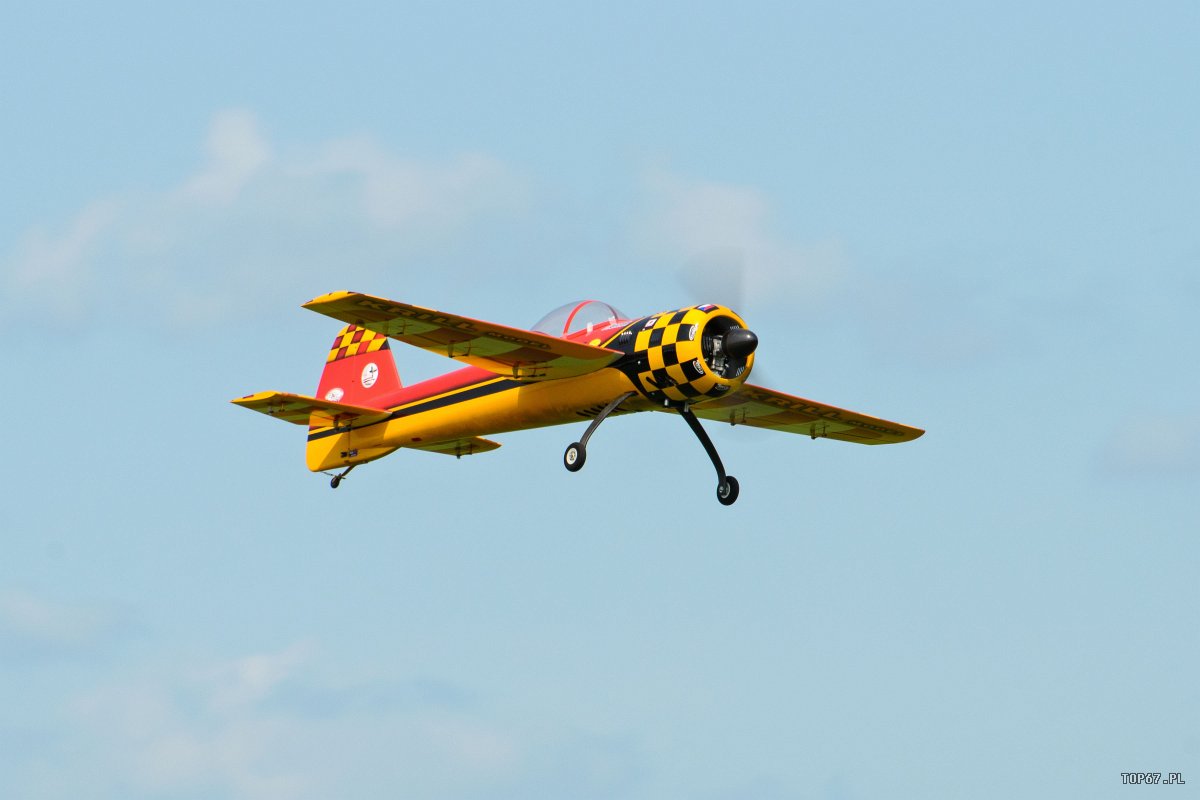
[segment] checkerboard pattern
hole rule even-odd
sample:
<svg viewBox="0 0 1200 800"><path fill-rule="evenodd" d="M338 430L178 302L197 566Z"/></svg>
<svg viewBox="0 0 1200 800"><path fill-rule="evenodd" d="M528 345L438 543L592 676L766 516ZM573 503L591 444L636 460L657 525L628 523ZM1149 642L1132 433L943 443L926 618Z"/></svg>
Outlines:
<svg viewBox="0 0 1200 800"><path fill-rule="evenodd" d="M381 334L353 325L347 325L336 337L326 362L330 363L356 355L390 349L387 337Z"/></svg>
<svg viewBox="0 0 1200 800"><path fill-rule="evenodd" d="M707 313L695 308L689 308L648 320L636 334L634 350L645 353L646 359L638 364L642 367L637 376L639 386L647 398L656 402L685 402L713 393L720 382L703 366L700 336Z"/></svg>

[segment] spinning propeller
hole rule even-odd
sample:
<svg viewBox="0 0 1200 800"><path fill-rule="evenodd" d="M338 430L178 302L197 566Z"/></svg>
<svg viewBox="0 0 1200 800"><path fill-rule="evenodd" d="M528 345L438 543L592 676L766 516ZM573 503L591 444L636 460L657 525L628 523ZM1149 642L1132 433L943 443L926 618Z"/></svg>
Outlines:
<svg viewBox="0 0 1200 800"><path fill-rule="evenodd" d="M720 302L742 314L747 306L747 274L744 255L739 248L717 248L695 257L684 264L676 273L678 279L688 293L699 302ZM734 327L712 337L715 353L743 363L756 349L759 341L757 336L752 330ZM706 357L708 344L706 340Z"/></svg>

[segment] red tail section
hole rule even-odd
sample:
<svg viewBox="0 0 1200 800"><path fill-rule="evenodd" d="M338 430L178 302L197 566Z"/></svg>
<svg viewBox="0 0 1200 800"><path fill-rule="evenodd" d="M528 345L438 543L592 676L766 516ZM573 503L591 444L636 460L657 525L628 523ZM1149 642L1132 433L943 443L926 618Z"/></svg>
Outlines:
<svg viewBox="0 0 1200 800"><path fill-rule="evenodd" d="M401 384L387 337L369 330L348 324L335 338L317 389L317 398L329 401L367 407L384 407L383 398L399 390Z"/></svg>

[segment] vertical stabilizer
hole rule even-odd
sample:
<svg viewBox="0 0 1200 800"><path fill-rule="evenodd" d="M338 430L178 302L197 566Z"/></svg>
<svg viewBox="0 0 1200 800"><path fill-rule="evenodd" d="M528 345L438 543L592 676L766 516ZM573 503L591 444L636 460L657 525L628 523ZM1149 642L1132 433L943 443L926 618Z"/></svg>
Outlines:
<svg viewBox="0 0 1200 800"><path fill-rule="evenodd" d="M386 403L382 400L402 387L387 337L354 325L347 325L335 338L317 389L317 397L327 401L367 407L383 407Z"/></svg>

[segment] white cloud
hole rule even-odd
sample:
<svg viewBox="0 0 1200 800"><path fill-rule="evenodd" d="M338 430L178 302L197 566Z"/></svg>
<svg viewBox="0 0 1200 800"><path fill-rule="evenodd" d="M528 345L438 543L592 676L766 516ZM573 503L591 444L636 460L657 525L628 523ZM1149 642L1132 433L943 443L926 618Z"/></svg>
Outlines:
<svg viewBox="0 0 1200 800"><path fill-rule="evenodd" d="M681 277L688 289L705 300L758 308L775 302L816 303L827 298L841 283L845 274L845 258L839 243L832 241L801 244L773 231L770 202L762 192L750 187L687 179L659 171L649 174L644 185L644 206L634 229L635 246L653 258L681 265Z"/></svg>
<svg viewBox="0 0 1200 800"><path fill-rule="evenodd" d="M58 670L43 677L58 692L55 702L29 704L16 694L10 739L21 736L21 747L2 761L7 781L21 797L223 797L247 800L304 800L333 797L517 798L570 796L582 798L628 796L646 780L646 754L637 738L624 731L580 729L577 720L539 708L537 696L528 707L509 694L494 699L443 680L398 675L333 654L324 655L313 641L301 640L281 647L217 659L184 655L153 657L141 647L101 663L88 660L80 670ZM8 593L0 604L0 625L15 626L58 641L90 637L91 617L75 609L52 606L31 596ZM56 727L54 736L33 736L47 720Z"/></svg>
<svg viewBox="0 0 1200 800"><path fill-rule="evenodd" d="M0 643L28 652L62 652L93 645L112 628L113 622L111 615L95 608L53 603L26 592L11 590L0 594Z"/></svg>
<svg viewBox="0 0 1200 800"><path fill-rule="evenodd" d="M283 798L303 796L306 780L298 772L278 769L265 760L288 734L286 720L257 712L256 705L303 666L311 647L303 641L275 653L260 653L226 661L142 675L135 681L96 688L74 702L75 712L84 729L92 735L85 750L105 766L103 775L114 784L129 783L148 794L206 788L238 797Z"/></svg>
<svg viewBox="0 0 1200 800"><path fill-rule="evenodd" d="M148 794L211 790L221 796L273 799L307 796L308 781L302 765L287 769L272 762L272 756L292 732L288 721L245 712L234 715L213 716L207 707L188 708L188 686L140 682L135 685L109 687L95 691L76 704L76 715L90 736L80 755L87 755L103 766L91 776L100 787L130 785Z"/></svg>
<svg viewBox="0 0 1200 800"><path fill-rule="evenodd" d="M128 192L92 202L56 231L42 226L28 232L10 254L0 253L0 310L9 322L30 318L79 325L107 315L188 326L207 324L241 313L260 313L264 302L274 302L282 285L293 289L298 300L383 274L395 284L398 272L428 270L431 254L468 246L477 238L463 233L522 212L527 199L523 177L487 154L465 153L438 160L420 160L400 155L365 137L315 143L279 145L269 140L250 110L226 110L214 115L206 138L203 165L160 192Z"/></svg>
<svg viewBox="0 0 1200 800"><path fill-rule="evenodd" d="M54 233L41 226L29 232L15 254L5 263L0 261L0 278L6 271L10 300L26 306L30 304L67 316L77 315L87 303L87 293L93 281L92 266L110 230L121 214L121 205L113 199L95 201L79 212L63 230Z"/></svg>
<svg viewBox="0 0 1200 800"><path fill-rule="evenodd" d="M256 117L249 110L236 109L219 112L212 120L205 147L209 162L195 175L186 181L179 191L181 197L208 203L228 204L234 200L245 185L267 166L272 156L271 147L260 130Z"/></svg>
<svg viewBox="0 0 1200 800"><path fill-rule="evenodd" d="M427 681L372 678L356 683L343 665L335 670L335 684L326 679L318 648L308 640L277 649L222 660L120 667L122 674L78 695L69 704L73 737L66 745L73 767L60 778L81 783L55 793L130 797L213 796L260 800L303 800L332 797L534 797L543 796L612 797L629 793L644 777L644 753L636 741L623 734L583 732L564 720L531 720L518 710L516 719L500 719L470 692L438 683L432 692ZM34 795L46 787L47 776L19 776ZM42 753L38 758L62 760L67 750Z"/></svg>
<svg viewBox="0 0 1200 800"><path fill-rule="evenodd" d="M254 654L215 666L206 676L211 685L211 701L214 708L226 711L233 710L259 702L295 673L308 659L313 650L311 643L299 642L279 652Z"/></svg>
<svg viewBox="0 0 1200 800"><path fill-rule="evenodd" d="M320 149L312 159L296 166L297 175L330 182L347 182L356 187L362 210L373 224L385 229L405 228L417 224L451 225L461 216L488 212L489 208L518 206L523 203L523 192L517 180L501 162L484 154L474 153L460 154L446 163L428 164L397 157L369 138L359 137L331 142Z"/></svg>
<svg viewBox="0 0 1200 800"><path fill-rule="evenodd" d="M451 760L472 769L488 772L506 771L514 765L520 753L520 749L513 737L482 721L459 714L442 714L426 715L421 722L423 733L433 747Z"/></svg>
<svg viewBox="0 0 1200 800"><path fill-rule="evenodd" d="M378 796L402 787L415 796L460 796L474 793L480 786L509 783L519 773L525 754L519 738L510 730L469 709L447 706L426 693L406 691L408 702L350 703L336 713L313 713L311 699L329 693L341 698L349 690L314 682L316 646L303 640L276 651L257 653L216 662L143 668L138 676L95 688L74 702L74 714L85 739L74 747L76 759L85 758L99 766L88 774L101 795L108 788L132 786L134 796L200 793L254 800L276 800L341 796ZM385 682L381 687L366 685L354 690L368 698L394 694L397 685Z"/></svg>

